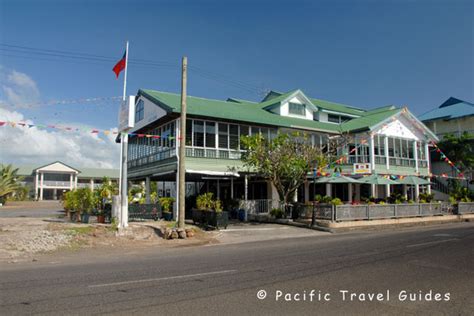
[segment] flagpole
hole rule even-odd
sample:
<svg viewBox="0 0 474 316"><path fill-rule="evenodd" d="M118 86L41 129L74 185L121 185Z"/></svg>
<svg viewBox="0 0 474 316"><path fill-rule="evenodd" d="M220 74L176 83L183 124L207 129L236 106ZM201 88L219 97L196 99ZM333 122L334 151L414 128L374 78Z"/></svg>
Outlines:
<svg viewBox="0 0 474 316"><path fill-rule="evenodd" d="M126 228L128 225L128 205L127 172L128 133L121 133L121 153L120 176L120 184L119 189L121 208L120 206L121 212L119 220L119 228ZM129 41L126 42L125 63L124 83L123 90L123 102L126 102L127 73L128 69L128 61Z"/></svg>
<svg viewBox="0 0 474 316"><path fill-rule="evenodd" d="M126 54L125 59L126 57L125 64L124 82L123 93L123 101L127 100L126 99L126 91L127 79L128 61L128 57L129 43L127 40L126 45Z"/></svg>

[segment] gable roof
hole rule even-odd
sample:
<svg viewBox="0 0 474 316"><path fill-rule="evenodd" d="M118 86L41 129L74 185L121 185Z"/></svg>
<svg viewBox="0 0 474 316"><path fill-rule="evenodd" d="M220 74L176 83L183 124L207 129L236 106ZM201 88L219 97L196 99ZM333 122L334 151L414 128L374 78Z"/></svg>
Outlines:
<svg viewBox="0 0 474 316"><path fill-rule="evenodd" d="M70 168L79 172L78 178L101 178L105 176L114 179L119 178L119 169L112 169L90 168ZM18 168L18 174L23 176L27 176L34 175L36 170L40 169L45 166L40 167L36 165L24 165L16 166L14 165L15 168ZM47 166L56 163L55 162L45 165Z"/></svg>
<svg viewBox="0 0 474 316"><path fill-rule="evenodd" d="M359 108L339 103L332 102L324 100L313 98L308 98L311 103L317 107L322 110L331 111L352 115L359 116L363 115L366 111L366 110ZM269 104L265 106L272 105L283 100L293 93L300 90L296 89L286 93L284 93L271 90L265 97L260 104Z"/></svg>
<svg viewBox="0 0 474 316"><path fill-rule="evenodd" d="M441 119L445 119L447 120L469 116L474 115L474 104L469 102L465 101L452 97L450 97L441 105L437 108L427 112L420 116L419 115L419 119L423 121L429 121Z"/></svg>
<svg viewBox="0 0 474 316"><path fill-rule="evenodd" d="M54 162L38 167L33 170L34 171L41 169L46 169L51 166L57 164L61 165L71 170L79 173L81 171L68 165L60 161L54 161Z"/></svg>

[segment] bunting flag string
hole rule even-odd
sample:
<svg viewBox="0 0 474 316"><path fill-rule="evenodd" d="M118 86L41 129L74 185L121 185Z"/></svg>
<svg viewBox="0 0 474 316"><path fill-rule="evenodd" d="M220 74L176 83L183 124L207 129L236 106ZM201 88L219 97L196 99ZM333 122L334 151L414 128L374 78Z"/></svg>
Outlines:
<svg viewBox="0 0 474 316"><path fill-rule="evenodd" d="M0 121L0 127L7 126L14 127L31 128L35 127L39 130L51 129L68 132L82 132L94 134L114 135L118 135L120 132L109 130L103 130L95 128L74 127L54 125L35 124L31 124L24 122ZM178 137L167 135L158 135L139 133L131 133L121 132L120 134L124 136L126 135L139 138L166 139L172 140L175 139L181 139Z"/></svg>
<svg viewBox="0 0 474 316"><path fill-rule="evenodd" d="M16 107L27 108L32 108L41 106L64 105L72 104L91 103L95 103L118 102L123 98L120 96L113 96L111 97L91 97L87 98L69 99L62 99L64 100L55 99L42 102L37 102L24 104L16 105Z"/></svg>
<svg viewBox="0 0 474 316"><path fill-rule="evenodd" d="M431 143L436 151L436 152L440 154L441 159L451 166L458 174L460 178L464 179L464 175L459 168L457 168L453 162L447 157L437 145L436 143L432 142ZM444 175L446 174L441 174ZM447 175L446 176L447 178Z"/></svg>

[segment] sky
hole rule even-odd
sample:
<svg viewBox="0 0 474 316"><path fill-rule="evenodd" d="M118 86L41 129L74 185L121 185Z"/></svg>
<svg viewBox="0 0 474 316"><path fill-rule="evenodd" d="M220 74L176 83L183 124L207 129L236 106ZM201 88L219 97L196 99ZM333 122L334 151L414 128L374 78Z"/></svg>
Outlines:
<svg viewBox="0 0 474 316"><path fill-rule="evenodd" d="M113 130L117 124L118 97L123 93L123 72L118 80L111 69L123 54L126 40L130 42L129 58L149 61L147 65L129 63L127 94L134 94L141 88L180 93L180 64L182 56L188 56L188 95L224 99L231 97L258 101L267 90L286 91L298 88L309 96L368 109L389 104L408 107L417 116L438 106L451 96L471 102L474 98L474 2L457 0L445 1L383 1L337 1L223 1L211 0L143 1L139 0L53 1L0 0L0 120L22 119L35 124L51 124ZM0 162L45 163L62 159L77 166L118 167L119 146L112 144L112 137L32 129L5 126L0 128ZM109 60L72 59L53 51L104 56ZM12 145L11 137L16 137L17 146Z"/></svg>

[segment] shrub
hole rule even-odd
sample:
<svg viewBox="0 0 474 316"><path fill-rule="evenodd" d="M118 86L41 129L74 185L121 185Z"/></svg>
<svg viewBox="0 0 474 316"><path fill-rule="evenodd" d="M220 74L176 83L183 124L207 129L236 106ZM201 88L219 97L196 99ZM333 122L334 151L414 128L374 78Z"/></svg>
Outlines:
<svg viewBox="0 0 474 316"><path fill-rule="evenodd" d="M323 197L319 194L317 194L314 199L316 203L317 202L320 203L322 201Z"/></svg>
<svg viewBox="0 0 474 316"><path fill-rule="evenodd" d="M270 215L278 219L279 219L283 218L284 214L284 211L278 208L274 208L270 211Z"/></svg>
<svg viewBox="0 0 474 316"><path fill-rule="evenodd" d="M175 201L176 200L172 197L162 197L158 199L160 204L162 207L163 212L165 212L169 213L173 204Z"/></svg>
<svg viewBox="0 0 474 316"><path fill-rule="evenodd" d="M331 203L331 202L333 198L331 196L325 195L327 196L322 197L321 202L324 203Z"/></svg>
<svg viewBox="0 0 474 316"><path fill-rule="evenodd" d="M213 208L214 206L213 193L211 192L207 192L209 193L200 194L202 195L197 196L196 201L196 207L200 210L208 210Z"/></svg>
<svg viewBox="0 0 474 316"><path fill-rule="evenodd" d="M332 199L330 203L333 205L340 205L344 204L342 202L339 198L336 198Z"/></svg>
<svg viewBox="0 0 474 316"><path fill-rule="evenodd" d="M222 207L221 203L222 204L220 200L218 199L214 201L213 202L213 209L217 212L222 212Z"/></svg>
<svg viewBox="0 0 474 316"><path fill-rule="evenodd" d="M431 194L425 193L420 193L419 195L420 203L428 203L432 202L433 198L434 200L434 195L432 192Z"/></svg>

